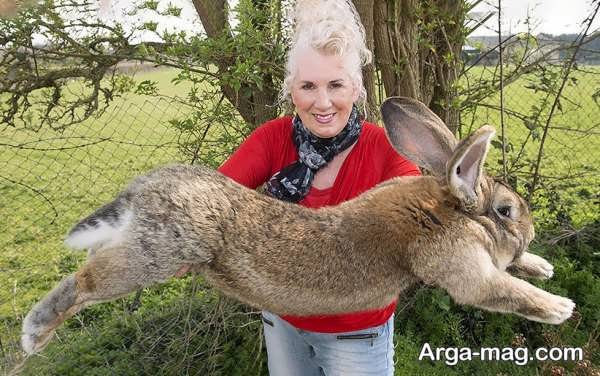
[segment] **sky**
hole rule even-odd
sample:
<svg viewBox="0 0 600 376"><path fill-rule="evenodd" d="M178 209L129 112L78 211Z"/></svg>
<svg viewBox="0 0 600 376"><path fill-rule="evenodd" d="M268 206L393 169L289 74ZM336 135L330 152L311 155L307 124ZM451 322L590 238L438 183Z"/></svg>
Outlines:
<svg viewBox="0 0 600 376"><path fill-rule="evenodd" d="M534 35L542 32L556 35L566 33L580 33L584 27L582 23L589 14L593 6L593 1L597 2L600 0L502 0L502 21L503 34L515 33L528 30L525 21L529 13L532 20L533 31ZM158 22L160 28L179 29L194 32L201 28L191 0L159 0L160 7L164 7L169 3L182 7L182 20L174 17L158 17L153 13L149 16L142 13L136 17L140 19L149 18ZM101 8L100 15L105 20L112 19L127 23L133 21L131 16L124 15L126 9L131 9L132 0L100 0ZM498 21L497 16L493 16L487 23L471 35L496 35ZM485 0L472 11L484 14L495 10L499 0ZM600 14L594 23L591 31L600 29ZM152 40L156 38L146 33L145 35L140 34L139 38L145 40ZM238 0L229 0L233 6Z"/></svg>
<svg viewBox="0 0 600 376"><path fill-rule="evenodd" d="M520 32L528 30L525 21L528 14L532 17L533 34L542 32L556 35L566 33L579 33L584 29L582 23L589 14L593 7L592 0L502 0L502 21L503 34ZM473 35L495 35L498 27L498 20L496 15L485 26L476 31ZM485 12L496 9L490 5L497 6L498 1L485 0L473 10L479 12ZM600 27L599 14L590 31L596 30Z"/></svg>

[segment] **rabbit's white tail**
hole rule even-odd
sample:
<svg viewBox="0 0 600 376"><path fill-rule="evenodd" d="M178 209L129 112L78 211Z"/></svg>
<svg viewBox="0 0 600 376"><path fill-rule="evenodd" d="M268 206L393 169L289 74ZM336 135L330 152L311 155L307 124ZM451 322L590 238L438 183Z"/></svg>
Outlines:
<svg viewBox="0 0 600 376"><path fill-rule="evenodd" d="M133 211L124 204L122 200L117 199L101 208L89 216L78 223L69 233L64 243L71 248L81 250L86 249L93 250L121 243L133 218Z"/></svg>

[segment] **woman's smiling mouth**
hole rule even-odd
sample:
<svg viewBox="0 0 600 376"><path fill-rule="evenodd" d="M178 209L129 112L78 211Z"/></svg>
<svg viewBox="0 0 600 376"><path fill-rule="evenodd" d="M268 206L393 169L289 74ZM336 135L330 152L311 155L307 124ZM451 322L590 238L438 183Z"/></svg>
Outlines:
<svg viewBox="0 0 600 376"><path fill-rule="evenodd" d="M324 115L318 114L313 114L314 118L315 116L316 121L322 124L326 124L332 121L333 117L334 117L335 113L331 113L329 114Z"/></svg>

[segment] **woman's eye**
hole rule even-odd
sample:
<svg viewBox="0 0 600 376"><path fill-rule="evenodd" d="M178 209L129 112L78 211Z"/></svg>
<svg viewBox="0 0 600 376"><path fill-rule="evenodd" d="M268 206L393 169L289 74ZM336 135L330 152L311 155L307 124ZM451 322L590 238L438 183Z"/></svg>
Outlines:
<svg viewBox="0 0 600 376"><path fill-rule="evenodd" d="M330 86L331 88L335 89L343 87L343 84L339 82L333 82L335 83L331 83Z"/></svg>
<svg viewBox="0 0 600 376"><path fill-rule="evenodd" d="M304 90L310 90L314 88L314 85L311 83L306 83L301 86L301 88Z"/></svg>
<svg viewBox="0 0 600 376"><path fill-rule="evenodd" d="M503 216L506 217L510 217L511 210L510 206L504 206L497 208L498 213Z"/></svg>

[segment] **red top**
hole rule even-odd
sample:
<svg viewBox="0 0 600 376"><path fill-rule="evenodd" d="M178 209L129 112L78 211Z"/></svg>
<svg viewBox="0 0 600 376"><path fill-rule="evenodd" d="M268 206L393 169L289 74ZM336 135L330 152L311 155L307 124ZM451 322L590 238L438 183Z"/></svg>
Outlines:
<svg viewBox="0 0 600 376"><path fill-rule="evenodd" d="M307 196L298 203L304 207L316 208L335 205L353 198L382 182L393 177L407 175L420 175L419 169L412 163L401 156L392 148L382 128L365 121L359 139L344 161L331 188L321 190L311 187ZM253 189L259 187L284 167L298 160L298 154L292 138L292 118L288 116L267 122L255 130L240 146L219 169L220 172L241 184ZM306 316L295 316L287 315L281 317L297 328L314 332L335 333L359 330L380 325L387 321L396 308L396 301L392 301L388 306L376 310L332 315Z"/></svg>

